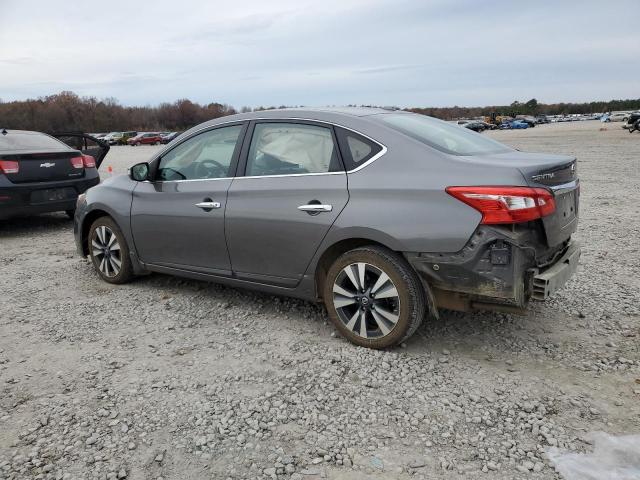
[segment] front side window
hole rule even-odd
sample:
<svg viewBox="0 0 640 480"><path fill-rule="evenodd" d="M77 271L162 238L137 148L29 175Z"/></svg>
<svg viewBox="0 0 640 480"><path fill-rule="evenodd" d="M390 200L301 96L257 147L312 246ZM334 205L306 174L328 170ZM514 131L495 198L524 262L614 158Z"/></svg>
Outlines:
<svg viewBox="0 0 640 480"><path fill-rule="evenodd" d="M462 128L437 119L418 114L402 113L385 114L373 115L369 117L378 120L391 128L443 152L455 155L477 155L499 153L511 151L511 149L505 145L474 132L466 128Z"/></svg>
<svg viewBox="0 0 640 480"><path fill-rule="evenodd" d="M161 158L158 169L157 178L164 181L224 178L232 176L231 167L238 139L243 128L242 124L211 130L192 137L171 150Z"/></svg>
<svg viewBox="0 0 640 480"><path fill-rule="evenodd" d="M302 174L335 172L343 170L333 139L332 133L329 128L312 125L288 123L262 123L256 125L254 131L247 160L246 175L253 176Z"/></svg>

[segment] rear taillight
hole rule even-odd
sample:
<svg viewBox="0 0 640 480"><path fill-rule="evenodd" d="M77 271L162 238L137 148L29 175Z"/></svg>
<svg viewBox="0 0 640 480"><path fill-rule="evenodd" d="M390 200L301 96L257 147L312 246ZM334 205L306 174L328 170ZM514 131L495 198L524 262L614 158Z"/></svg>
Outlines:
<svg viewBox="0 0 640 480"><path fill-rule="evenodd" d="M449 194L479 211L482 215L481 224L511 224L535 220L551 214L555 211L555 201L552 193L545 189L525 187L468 187L448 187L446 190Z"/></svg>
<svg viewBox="0 0 640 480"><path fill-rule="evenodd" d="M0 173L8 174L17 173L19 172L19 162L17 161L5 160L0 160Z"/></svg>
<svg viewBox="0 0 640 480"><path fill-rule="evenodd" d="M77 157L72 157L70 160L71 163L73 167L77 169L81 169L84 168L84 164L83 157L81 156Z"/></svg>
<svg viewBox="0 0 640 480"><path fill-rule="evenodd" d="M96 167L95 157L86 154L82 156L83 160L83 164L85 168L92 168Z"/></svg>

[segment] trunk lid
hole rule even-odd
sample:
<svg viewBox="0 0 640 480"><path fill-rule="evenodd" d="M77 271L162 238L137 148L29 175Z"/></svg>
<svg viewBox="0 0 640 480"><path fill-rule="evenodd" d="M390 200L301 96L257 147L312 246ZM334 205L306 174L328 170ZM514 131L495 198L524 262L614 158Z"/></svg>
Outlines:
<svg viewBox="0 0 640 480"><path fill-rule="evenodd" d="M554 213L542 218L547 242L551 248L569 239L577 229L579 205L579 181L577 175L577 162L575 157L557 157L519 168L529 185L536 187L541 187L549 189L554 193L556 208Z"/></svg>
<svg viewBox="0 0 640 480"><path fill-rule="evenodd" d="M27 153L3 157L10 160L17 160L19 165L19 172L7 174L7 178L13 183L39 182L68 180L84 177L84 168L74 168L71 162L71 158L81 156L80 152L71 150L65 152L59 152Z"/></svg>
<svg viewBox="0 0 640 480"><path fill-rule="evenodd" d="M518 169L523 176L528 186L547 189L553 192L556 205L555 213L542 218L545 236L549 247L556 247L569 239L577 229L579 205L579 183L576 158L570 156L521 152L515 151L477 157L483 163L503 166L510 164Z"/></svg>

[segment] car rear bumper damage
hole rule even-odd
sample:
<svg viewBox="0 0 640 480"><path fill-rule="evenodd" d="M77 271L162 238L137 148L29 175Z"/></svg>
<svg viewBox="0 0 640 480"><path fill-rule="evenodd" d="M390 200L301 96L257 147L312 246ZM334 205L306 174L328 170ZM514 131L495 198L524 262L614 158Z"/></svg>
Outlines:
<svg viewBox="0 0 640 480"><path fill-rule="evenodd" d="M404 253L407 259L430 289L437 308L462 311L489 310L524 314L530 299L544 300L562 287L576 271L580 254L580 244L569 239L554 248L548 248L543 234L530 229L513 229L502 227L481 226L461 251L454 253Z"/></svg>
<svg viewBox="0 0 640 480"><path fill-rule="evenodd" d="M84 192L91 187L98 184L100 180L97 173L81 180L48 182L36 183L38 182L16 184L0 179L0 219L6 219L11 217L41 213L71 210L75 208L78 195Z"/></svg>
<svg viewBox="0 0 640 480"><path fill-rule="evenodd" d="M573 275L577 269L581 252L580 244L576 241L570 243L563 256L559 259L553 265L534 274L533 279L533 287L531 297L536 300L545 300L562 287Z"/></svg>

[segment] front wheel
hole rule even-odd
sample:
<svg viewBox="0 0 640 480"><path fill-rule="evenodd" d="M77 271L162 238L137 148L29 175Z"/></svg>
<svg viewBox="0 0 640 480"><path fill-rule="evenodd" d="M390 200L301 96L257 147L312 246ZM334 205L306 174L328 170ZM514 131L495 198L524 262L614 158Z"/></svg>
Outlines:
<svg viewBox="0 0 640 480"><path fill-rule="evenodd" d="M371 348L380 349L399 344L411 336L419 326L424 318L426 306L426 297L423 285L415 272L402 257L391 251L377 246L369 246L355 249L347 252L337 259L328 271L324 288L324 301L330 317L336 327L345 338L358 345Z"/></svg>
<svg viewBox="0 0 640 480"><path fill-rule="evenodd" d="M133 270L127 245L124 236L119 228L114 221L109 217L105 216L99 218L91 225L88 238L88 244L91 260L98 274L104 281L115 284L121 284L130 281L133 276Z"/></svg>

